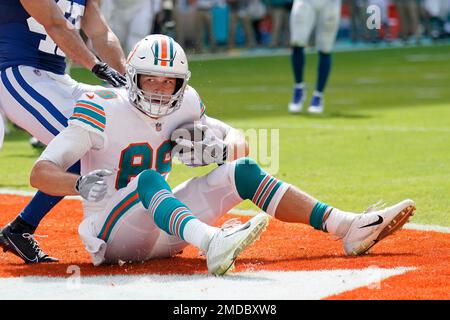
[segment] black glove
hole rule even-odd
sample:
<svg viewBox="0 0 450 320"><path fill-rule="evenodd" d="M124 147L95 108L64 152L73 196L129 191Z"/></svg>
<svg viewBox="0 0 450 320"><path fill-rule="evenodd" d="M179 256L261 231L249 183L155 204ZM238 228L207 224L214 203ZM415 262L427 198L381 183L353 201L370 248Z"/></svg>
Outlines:
<svg viewBox="0 0 450 320"><path fill-rule="evenodd" d="M111 84L112 86L116 87L120 87L126 85L126 78L114 69L104 62L99 62L95 64L91 71L99 78L99 79L104 80Z"/></svg>

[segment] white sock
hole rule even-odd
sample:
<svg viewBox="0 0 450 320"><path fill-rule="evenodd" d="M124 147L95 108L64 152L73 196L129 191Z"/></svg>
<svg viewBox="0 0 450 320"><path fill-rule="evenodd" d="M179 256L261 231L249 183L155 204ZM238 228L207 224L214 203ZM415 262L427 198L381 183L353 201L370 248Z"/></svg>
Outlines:
<svg viewBox="0 0 450 320"><path fill-rule="evenodd" d="M197 219L190 219L186 224L184 228L183 235L185 241L193 245L203 251L206 252L208 249L210 241L213 235L217 232L218 228L210 226L204 223Z"/></svg>
<svg viewBox="0 0 450 320"><path fill-rule="evenodd" d="M350 226L357 214L347 212L339 210L340 209L333 208L327 219L323 222L324 228L322 228L330 233L339 237L344 237L350 227Z"/></svg>
<svg viewBox="0 0 450 320"><path fill-rule="evenodd" d="M320 92L316 90L313 92L313 96L317 96L322 98L323 96L323 92Z"/></svg>

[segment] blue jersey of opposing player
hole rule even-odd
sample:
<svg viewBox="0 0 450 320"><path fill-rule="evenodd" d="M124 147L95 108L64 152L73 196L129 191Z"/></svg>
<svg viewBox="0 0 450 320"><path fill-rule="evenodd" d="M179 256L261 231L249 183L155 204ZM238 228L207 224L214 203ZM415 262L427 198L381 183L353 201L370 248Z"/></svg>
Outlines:
<svg viewBox="0 0 450 320"><path fill-rule="evenodd" d="M25 65L59 74L63 74L66 66L64 53L55 43L46 32L44 27L28 14L21 4L19 0L0 0L0 71L12 66ZM86 0L54 0L62 11L69 22L73 24L76 29L80 29L80 22L85 8Z"/></svg>

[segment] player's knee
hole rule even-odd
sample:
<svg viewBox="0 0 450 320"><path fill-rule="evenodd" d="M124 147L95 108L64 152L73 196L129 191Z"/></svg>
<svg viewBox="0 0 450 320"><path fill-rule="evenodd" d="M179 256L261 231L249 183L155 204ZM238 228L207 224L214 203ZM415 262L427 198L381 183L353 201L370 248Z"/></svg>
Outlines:
<svg viewBox="0 0 450 320"><path fill-rule="evenodd" d="M236 188L239 194L242 199L251 199L254 194L256 189L263 178L267 175L255 161L249 157L245 157L240 159L236 161L235 168L235 180Z"/></svg>
<svg viewBox="0 0 450 320"><path fill-rule="evenodd" d="M144 189L146 190L151 189L155 189L159 190L162 188L171 190L169 186L161 174L154 170L148 169L139 174L138 179L138 189Z"/></svg>
<svg viewBox="0 0 450 320"><path fill-rule="evenodd" d="M138 185L137 190L140 198L145 207L147 208L149 204L152 197L157 193L163 189L171 191L170 187L165 180L157 171L148 169L139 174L138 179Z"/></svg>

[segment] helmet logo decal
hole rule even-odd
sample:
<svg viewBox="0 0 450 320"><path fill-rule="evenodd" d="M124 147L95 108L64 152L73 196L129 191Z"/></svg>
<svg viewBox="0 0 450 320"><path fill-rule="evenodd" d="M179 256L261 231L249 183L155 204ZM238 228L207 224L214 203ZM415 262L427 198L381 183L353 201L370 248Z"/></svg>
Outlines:
<svg viewBox="0 0 450 320"><path fill-rule="evenodd" d="M174 50L174 44L172 38L166 37L162 37L155 41L152 46L152 50L154 57L154 65L167 66L173 67L173 63L176 53Z"/></svg>

